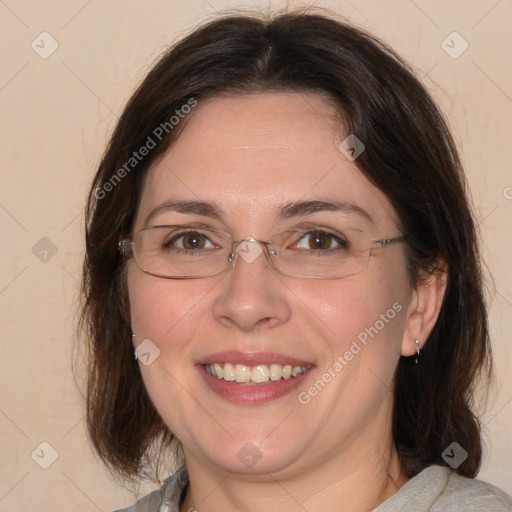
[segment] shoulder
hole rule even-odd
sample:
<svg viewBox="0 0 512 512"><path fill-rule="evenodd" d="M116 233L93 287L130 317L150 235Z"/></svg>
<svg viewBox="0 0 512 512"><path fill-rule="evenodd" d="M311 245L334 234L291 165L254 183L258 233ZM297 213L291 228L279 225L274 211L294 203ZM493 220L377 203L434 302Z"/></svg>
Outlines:
<svg viewBox="0 0 512 512"><path fill-rule="evenodd" d="M482 511L489 512L512 512L512 497L511 497L496 487L480 480L465 478L452 471L449 477L445 490L439 497L435 504L432 508L432 512Z"/></svg>
<svg viewBox="0 0 512 512"><path fill-rule="evenodd" d="M460 476L448 467L434 465L426 468L410 480L394 495L377 507L373 512L499 512L512 512L512 498L497 488L488 483Z"/></svg>

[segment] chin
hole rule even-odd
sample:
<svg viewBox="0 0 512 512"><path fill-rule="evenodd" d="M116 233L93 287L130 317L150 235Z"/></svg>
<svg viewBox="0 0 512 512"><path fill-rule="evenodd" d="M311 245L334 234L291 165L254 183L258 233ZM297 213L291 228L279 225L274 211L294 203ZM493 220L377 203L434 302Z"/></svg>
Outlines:
<svg viewBox="0 0 512 512"><path fill-rule="evenodd" d="M298 467L305 452L305 446L288 447L269 445L268 440L240 441L231 439L224 447L220 444L216 444L215 449L211 450L207 447L200 447L201 456L207 459L210 464L223 471L239 475L249 475L253 477L259 475L268 479L268 474L280 473L284 471L288 472L293 467Z"/></svg>

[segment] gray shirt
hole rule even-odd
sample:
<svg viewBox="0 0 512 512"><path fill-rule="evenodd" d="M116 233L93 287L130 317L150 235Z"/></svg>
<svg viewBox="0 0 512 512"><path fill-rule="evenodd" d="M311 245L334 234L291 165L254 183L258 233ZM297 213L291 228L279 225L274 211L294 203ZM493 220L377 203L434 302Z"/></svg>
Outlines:
<svg viewBox="0 0 512 512"><path fill-rule="evenodd" d="M462 477L448 468L439 466L430 466L407 482L397 493L378 506L373 512L471 512L475 511L496 512L512 512L512 498L497 488L487 483L477 480ZM179 512L179 507L188 483L188 476L186 468L182 468L164 482L161 490L154 491L141 499L131 506L115 512Z"/></svg>

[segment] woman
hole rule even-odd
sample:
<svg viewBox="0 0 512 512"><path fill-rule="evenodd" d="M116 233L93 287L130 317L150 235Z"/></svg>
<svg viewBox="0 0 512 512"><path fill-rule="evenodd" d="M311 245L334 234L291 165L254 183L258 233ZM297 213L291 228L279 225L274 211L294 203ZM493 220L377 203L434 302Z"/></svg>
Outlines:
<svg viewBox="0 0 512 512"><path fill-rule="evenodd" d="M159 490L145 497L126 511L292 510L325 511L512 510L512 498L488 484L475 480L482 458L479 423L472 406L476 381L492 372L477 242L460 161L445 122L425 90L401 59L382 43L355 28L322 15L293 12L269 20L248 16L226 16L197 29L165 54L133 95L120 119L95 177L87 209L87 253L84 267L82 325L88 339L91 359L87 398L87 421L92 442L105 463L123 478L157 475L179 468Z"/></svg>

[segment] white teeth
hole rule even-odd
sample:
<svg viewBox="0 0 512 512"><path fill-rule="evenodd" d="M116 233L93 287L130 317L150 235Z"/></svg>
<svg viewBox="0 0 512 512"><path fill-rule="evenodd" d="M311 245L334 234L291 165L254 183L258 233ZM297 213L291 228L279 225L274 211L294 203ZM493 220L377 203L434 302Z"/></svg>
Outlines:
<svg viewBox="0 0 512 512"><path fill-rule="evenodd" d="M206 372L215 377L231 382L235 381L239 383L266 383L270 381L277 381L282 378L287 379L299 376L306 371L308 367L295 366L289 365L271 364L270 366L262 364L251 367L246 365L238 364L234 365L230 363L220 364L222 363L205 364Z"/></svg>
<svg viewBox="0 0 512 512"><path fill-rule="evenodd" d="M234 381L235 379L235 369L233 365L229 363L224 364L223 373L223 378L227 381Z"/></svg>
<svg viewBox="0 0 512 512"><path fill-rule="evenodd" d="M214 366L214 373L217 378L223 378L223 369L221 365L216 363L212 366Z"/></svg>
<svg viewBox="0 0 512 512"><path fill-rule="evenodd" d="M290 378L292 374L292 366L290 365L285 365L282 370L283 378L286 379Z"/></svg>
<svg viewBox="0 0 512 512"><path fill-rule="evenodd" d="M240 383L245 382L249 382L251 379L251 368L248 366L237 364L235 367L235 381Z"/></svg>
<svg viewBox="0 0 512 512"><path fill-rule="evenodd" d="M295 377L299 375L303 372L301 367L293 367L292 370L292 374L291 372L292 377Z"/></svg>
<svg viewBox="0 0 512 512"><path fill-rule="evenodd" d="M282 366L278 364L271 364L269 369L270 373L270 379L274 381L279 380L282 378L283 374L282 370Z"/></svg>
<svg viewBox="0 0 512 512"><path fill-rule="evenodd" d="M252 382L259 383L268 382L269 380L269 370L268 366L264 365L258 365L253 368L251 378Z"/></svg>

